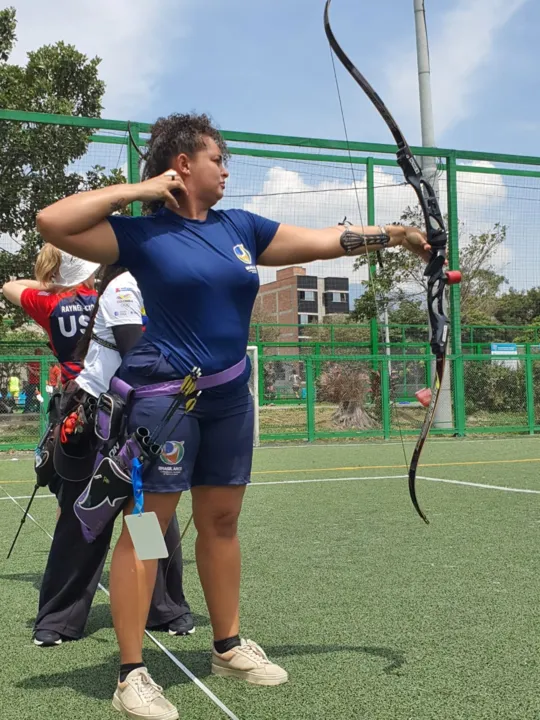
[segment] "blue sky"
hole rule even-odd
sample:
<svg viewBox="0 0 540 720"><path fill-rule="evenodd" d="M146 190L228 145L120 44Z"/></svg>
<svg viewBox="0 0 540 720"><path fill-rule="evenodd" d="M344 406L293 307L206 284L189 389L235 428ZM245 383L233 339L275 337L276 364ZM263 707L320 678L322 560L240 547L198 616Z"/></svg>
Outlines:
<svg viewBox="0 0 540 720"><path fill-rule="evenodd" d="M343 139L343 129L329 49L323 27L323 0L76 0L16 0L19 41L12 60L24 64L27 51L63 39L88 55L102 57L101 76L108 83L103 117L150 122L173 111L206 111L225 130ZM436 139L438 146L540 156L539 0L425 0L430 43ZM333 0L331 15L333 29L342 46L386 102L411 144L420 144L420 133L413 0ZM363 211L359 212L350 166L234 157L224 204L242 207L283 222L320 227L348 217L362 223L366 218L364 174L357 174ZM494 267L508 277L515 287L525 288L540 284L540 248L536 239L540 215L540 182L531 179L458 174L459 218L465 223L464 244L469 234L487 231L497 222L509 224L508 240L500 250ZM369 142L391 142L391 136L382 118L338 62L337 67L350 139ZM409 188L403 188L399 171L377 169L376 222L394 222L406 205L416 203ZM348 258L333 262L312 264L310 272L348 277L356 284L361 277ZM121 161L111 146L93 146L95 159L110 167ZM262 271L263 282L273 278L273 271Z"/></svg>
<svg viewBox="0 0 540 720"><path fill-rule="evenodd" d="M19 16L17 60L24 61L25 52L41 44L58 40L71 42L90 55L102 56L102 75L108 86L104 116L150 121L165 113L193 109L209 111L223 129L337 138L344 137L329 54L322 23L323 0L153 0L79 0L76 4L69 0L15 0ZM441 146L539 155L540 101L538 70L540 55L537 30L540 25L540 3L536 0L425 0L432 55L437 144ZM388 104L412 144L420 143L415 59L413 0L381 0L376 3L354 0L333 0L332 19L335 35ZM387 142L388 130L358 87L338 68L350 134L354 139Z"/></svg>

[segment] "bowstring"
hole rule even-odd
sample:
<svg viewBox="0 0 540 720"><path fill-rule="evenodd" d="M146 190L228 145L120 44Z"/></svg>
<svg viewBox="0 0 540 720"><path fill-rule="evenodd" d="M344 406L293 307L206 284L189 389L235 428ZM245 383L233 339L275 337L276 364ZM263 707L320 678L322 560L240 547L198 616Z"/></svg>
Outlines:
<svg viewBox="0 0 540 720"><path fill-rule="evenodd" d="M329 48L341 117L352 177L354 191L361 224L364 228L363 216L352 156L347 125L338 77L334 55L331 47ZM376 286L373 281L369 256L369 252L366 245L363 250L367 260L368 276L368 281L374 301L377 318L377 330L383 340L383 344L386 348L386 340L382 335L382 329L380 325L381 314L379 308ZM408 472L409 464L405 447L402 428L397 408L393 414L396 419L404 458L405 467ZM389 372L389 388L391 397L393 396L394 404L396 399L393 392L391 375ZM383 266L381 253L377 251L377 257L381 270ZM380 382L381 404L382 411L382 372ZM406 372L405 360L403 366L403 372ZM391 358L391 349L389 358Z"/></svg>

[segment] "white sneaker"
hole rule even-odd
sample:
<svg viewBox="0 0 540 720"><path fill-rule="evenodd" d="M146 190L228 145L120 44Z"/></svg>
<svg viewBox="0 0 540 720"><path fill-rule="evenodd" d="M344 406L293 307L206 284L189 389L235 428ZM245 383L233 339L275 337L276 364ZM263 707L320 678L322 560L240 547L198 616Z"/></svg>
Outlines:
<svg viewBox="0 0 540 720"><path fill-rule="evenodd" d="M251 640L241 640L241 645L223 654L219 654L214 649L212 655L212 673L224 677L234 677L254 684L270 686L283 684L288 681L288 672L270 661L260 646Z"/></svg>
<svg viewBox="0 0 540 720"><path fill-rule="evenodd" d="M177 709L163 696L163 689L153 681L145 667L141 667L133 670L128 674L124 682L119 682L112 701L113 708L121 712L128 717L137 720L143 719L164 720L178 720L179 716Z"/></svg>

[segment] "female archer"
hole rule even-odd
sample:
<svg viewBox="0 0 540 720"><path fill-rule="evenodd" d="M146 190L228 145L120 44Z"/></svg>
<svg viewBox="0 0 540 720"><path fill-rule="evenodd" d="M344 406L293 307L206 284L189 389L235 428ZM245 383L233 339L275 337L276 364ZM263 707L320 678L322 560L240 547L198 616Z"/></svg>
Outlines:
<svg viewBox="0 0 540 720"><path fill-rule="evenodd" d="M223 138L205 115L185 114L159 119L154 125L148 147L143 183L119 185L67 197L40 212L37 221L40 234L58 247L90 261L125 266L137 280L144 298L149 324L144 337L124 358L117 376L135 388L181 379L196 366L202 369L205 388L194 409L161 442L168 441L169 455L155 463L143 478L145 510L155 512L163 531L167 528L182 491L191 490L195 525L197 566L213 628L212 673L263 685L277 685L287 681L287 672L269 660L259 644L241 639L239 619L240 557L237 523L251 470L253 439L253 402L247 385L250 369L246 354L250 318L259 283L256 265L281 266L335 258L399 246L428 259L429 248L421 231L400 226L309 229L282 224L242 210L217 211L212 208L223 197L228 173L226 164L229 154ZM139 561L125 523L113 554L110 585L113 620L120 649L120 673L112 705L129 716L173 720L179 715L147 672L142 656L143 634L158 561ZM144 396L134 402L128 424L132 432L139 426L156 427L170 404L170 396ZM133 218L112 214L135 200L147 203L154 214Z"/></svg>
<svg viewBox="0 0 540 720"><path fill-rule="evenodd" d="M54 534L40 591L39 609L34 628L34 644L43 647L59 646L65 640L77 640L82 637L107 556L114 527L112 519L92 544L85 541L73 506L83 489L78 468L69 454L62 451L62 443L58 438L54 458L56 472L63 480L58 496L61 512ZM85 331L73 354L85 367L65 390L81 404L89 397L96 398L108 389L110 380L121 363L122 359L141 337L144 321L143 300L135 279L121 267L105 267L99 273L99 294ZM190 609L183 592L183 566L180 533L177 518L174 514L164 537L171 557L159 562L157 581L146 623L146 628L167 630L171 636L192 634L195 628ZM89 469L81 475L87 476L94 464L96 453L95 449L83 462Z"/></svg>

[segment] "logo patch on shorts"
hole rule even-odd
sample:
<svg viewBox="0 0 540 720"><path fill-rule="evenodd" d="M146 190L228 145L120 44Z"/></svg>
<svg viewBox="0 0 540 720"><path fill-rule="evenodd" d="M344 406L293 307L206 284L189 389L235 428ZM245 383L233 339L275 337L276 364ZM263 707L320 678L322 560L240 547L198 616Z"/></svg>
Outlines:
<svg viewBox="0 0 540 720"><path fill-rule="evenodd" d="M163 446L160 456L161 461L166 465L173 466L177 465L182 461L184 454L184 441L167 441Z"/></svg>

